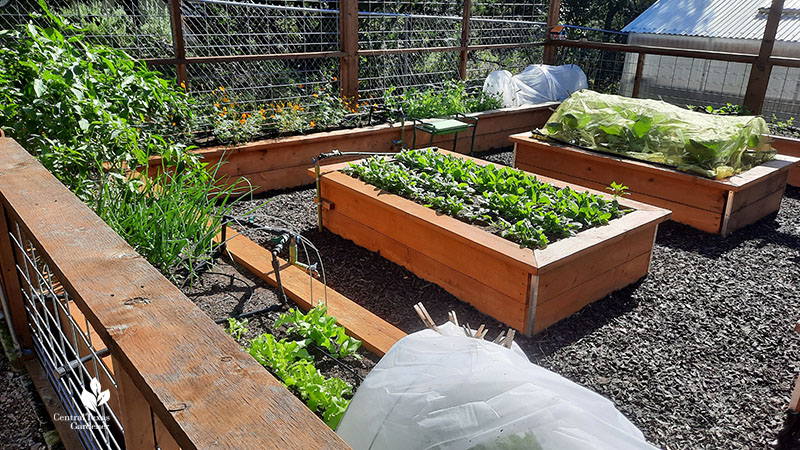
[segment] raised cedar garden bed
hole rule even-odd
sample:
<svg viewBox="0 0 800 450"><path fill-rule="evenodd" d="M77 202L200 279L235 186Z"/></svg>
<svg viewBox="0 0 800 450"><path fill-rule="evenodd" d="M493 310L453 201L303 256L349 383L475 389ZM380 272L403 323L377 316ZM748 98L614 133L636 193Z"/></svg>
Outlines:
<svg viewBox="0 0 800 450"><path fill-rule="evenodd" d="M797 158L800 158L800 139L780 136L771 136L772 140L771 145L781 154ZM800 186L800 164L791 169L788 176L787 184L794 186Z"/></svg>
<svg viewBox="0 0 800 450"><path fill-rule="evenodd" d="M800 159L779 153L776 159L724 180L715 180L689 174L665 167L565 145L538 140L528 132L510 136L510 140L515 144L514 167L600 190L613 181L627 184L632 199L672 210L672 219L709 233L727 235L778 210L790 170Z"/></svg>
<svg viewBox="0 0 800 450"><path fill-rule="evenodd" d="M502 237L399 196L385 192L341 172L346 162L323 166L320 186L323 203L323 225L332 232L407 268L420 277L435 283L485 313L529 335L535 333L581 309L585 305L642 278L648 271L653 243L659 223L669 218L670 211L626 199L620 201L620 206L634 210L604 226L582 231L575 236L557 241L542 249L525 248ZM561 189L569 184L553 179L537 177ZM489 162L458 155L484 166ZM610 200L610 194L589 190ZM572 185L579 192L587 191L583 187ZM447 155L456 153L439 150ZM313 169L307 173L314 177Z"/></svg>
<svg viewBox="0 0 800 450"><path fill-rule="evenodd" d="M228 162L221 166L218 175L232 184L244 176L256 188L256 192L300 186L311 182L305 175L305 171L312 166L312 159L333 149L346 151L381 152L399 151L402 127L400 122L360 128L340 130L263 140L237 146L219 146L195 150L206 162L214 163L223 158ZM508 146L508 135L544 125L557 103L508 108L469 114L480 119L476 134L474 151L482 151ZM469 154L471 130L459 134L457 152ZM436 137L434 144L452 148L453 134ZM410 146L413 130L410 120L405 125L405 140ZM162 163L159 157L150 158L150 167L158 167ZM417 142L429 144L429 135L420 135Z"/></svg>

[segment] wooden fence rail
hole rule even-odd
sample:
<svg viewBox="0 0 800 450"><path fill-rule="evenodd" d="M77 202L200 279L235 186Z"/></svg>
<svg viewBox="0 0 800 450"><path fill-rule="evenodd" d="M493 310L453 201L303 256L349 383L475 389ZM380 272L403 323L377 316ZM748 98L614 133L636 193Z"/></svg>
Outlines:
<svg viewBox="0 0 800 450"><path fill-rule="evenodd" d="M151 448L347 448L346 444L184 295L12 139L0 138L0 275L13 326L23 349L37 356L67 412L81 416L69 421L91 423L91 413L77 394L90 389L90 380L95 377L110 394L109 402L101 408L104 425L77 433L82 441L90 440L102 448L146 449Z"/></svg>

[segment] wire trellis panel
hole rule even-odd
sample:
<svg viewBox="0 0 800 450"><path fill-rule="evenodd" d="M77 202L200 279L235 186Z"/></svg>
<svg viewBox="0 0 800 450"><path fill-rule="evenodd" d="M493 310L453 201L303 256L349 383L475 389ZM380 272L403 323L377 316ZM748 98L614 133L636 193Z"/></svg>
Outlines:
<svg viewBox="0 0 800 450"><path fill-rule="evenodd" d="M106 363L110 358L108 351L61 283L56 275L38 252L35 245L26 235L18 224L12 222L9 236L17 255L17 271L22 284L22 294L35 352L47 378L57 394L68 417L56 417L55 420L66 420L70 422L83 446L88 449L103 449L120 450L125 448L122 426L113 408L115 397L106 402L97 402L96 411L91 411L81 396L92 392L91 383L93 379L101 383L102 389L116 392L117 384L112 371Z"/></svg>
<svg viewBox="0 0 800 450"><path fill-rule="evenodd" d="M469 45L478 45L513 44L525 43L542 42L545 36L547 11L549 6L549 2L540 0L528 1L515 1L497 2L490 0L474 0L471 5Z"/></svg>
<svg viewBox="0 0 800 450"><path fill-rule="evenodd" d="M339 51L339 28L338 1L318 0L293 1L289 0L255 3L221 0L183 0L181 6L183 18L186 56L226 56Z"/></svg>
<svg viewBox="0 0 800 450"><path fill-rule="evenodd" d="M542 47L522 47L518 48L506 48L472 51L468 54L467 79L468 84L475 86L482 86L485 79L492 71L499 70L507 70L513 74L518 74L529 65L541 63L542 59Z"/></svg>
<svg viewBox="0 0 800 450"><path fill-rule="evenodd" d="M459 78L459 52L449 51L417 52L398 54L389 54L361 57L359 65L359 89L361 97L370 97L381 98L386 90L391 87L401 88L405 89L410 88L436 87L448 81Z"/></svg>

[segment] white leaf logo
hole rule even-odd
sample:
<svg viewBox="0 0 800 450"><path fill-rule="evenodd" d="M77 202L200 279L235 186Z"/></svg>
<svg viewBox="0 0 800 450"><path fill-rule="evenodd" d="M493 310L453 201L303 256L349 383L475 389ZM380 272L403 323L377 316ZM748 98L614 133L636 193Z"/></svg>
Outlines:
<svg viewBox="0 0 800 450"><path fill-rule="evenodd" d="M110 394L109 390L101 391L102 388L97 378L92 378L89 386L91 391L84 390L80 395L81 402L88 409L90 413L100 414L100 407L108 402L110 398Z"/></svg>

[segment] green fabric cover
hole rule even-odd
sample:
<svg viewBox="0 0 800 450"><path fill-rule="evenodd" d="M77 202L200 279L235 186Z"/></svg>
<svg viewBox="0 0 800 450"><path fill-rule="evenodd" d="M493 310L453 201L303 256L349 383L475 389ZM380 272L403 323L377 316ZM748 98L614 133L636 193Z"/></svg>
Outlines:
<svg viewBox="0 0 800 450"><path fill-rule="evenodd" d="M582 90L573 94L560 105L540 133L558 140L589 148L623 155L641 160L669 165L679 170L717 179L723 179L774 158L774 153L769 144L767 125L763 118L755 116L720 116L690 111L662 101L630 98Z"/></svg>

